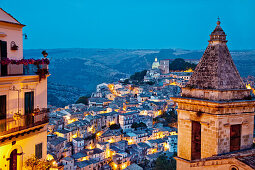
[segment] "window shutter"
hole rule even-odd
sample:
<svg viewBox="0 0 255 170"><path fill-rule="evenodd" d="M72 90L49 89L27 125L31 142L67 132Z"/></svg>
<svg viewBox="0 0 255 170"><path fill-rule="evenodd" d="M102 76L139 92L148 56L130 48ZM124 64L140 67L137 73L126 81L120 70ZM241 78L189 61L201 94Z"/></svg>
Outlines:
<svg viewBox="0 0 255 170"><path fill-rule="evenodd" d="M42 157L42 143L38 144L36 144L35 147L35 156L39 159L43 158Z"/></svg>

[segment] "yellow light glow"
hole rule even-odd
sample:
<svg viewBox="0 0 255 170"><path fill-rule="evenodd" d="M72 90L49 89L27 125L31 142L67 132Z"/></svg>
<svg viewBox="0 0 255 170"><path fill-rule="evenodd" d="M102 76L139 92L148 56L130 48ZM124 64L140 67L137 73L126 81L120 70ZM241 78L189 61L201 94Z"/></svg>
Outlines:
<svg viewBox="0 0 255 170"><path fill-rule="evenodd" d="M109 143L113 143L114 142L114 138L113 140L112 138L108 140Z"/></svg>
<svg viewBox="0 0 255 170"><path fill-rule="evenodd" d="M105 157L107 158L111 157L111 153L110 149L107 148L105 152Z"/></svg>
<svg viewBox="0 0 255 170"><path fill-rule="evenodd" d="M125 103L123 103L123 111L126 111L126 107L127 108Z"/></svg>
<svg viewBox="0 0 255 170"><path fill-rule="evenodd" d="M250 84L246 84L246 87L247 89L251 89L253 94L255 95L255 89L251 87L251 85Z"/></svg>
<svg viewBox="0 0 255 170"><path fill-rule="evenodd" d="M114 84L108 84L108 87L111 93L113 94L114 98L117 96L121 96L121 95L117 93L117 92L114 88Z"/></svg>
<svg viewBox="0 0 255 170"><path fill-rule="evenodd" d="M114 169L117 169L118 167L118 165L114 163L113 164Z"/></svg>
<svg viewBox="0 0 255 170"><path fill-rule="evenodd" d="M173 131L175 132L170 132L170 135L178 135L177 132Z"/></svg>
<svg viewBox="0 0 255 170"><path fill-rule="evenodd" d="M168 85L172 85L177 86L177 83L175 82L173 82Z"/></svg>
<svg viewBox="0 0 255 170"><path fill-rule="evenodd" d="M77 138L77 134L73 134L75 135L72 135L72 138Z"/></svg>
<svg viewBox="0 0 255 170"><path fill-rule="evenodd" d="M94 149L93 145L91 143L89 146L89 149Z"/></svg>
<svg viewBox="0 0 255 170"><path fill-rule="evenodd" d="M55 161L53 161L52 164L55 168L57 166L57 162Z"/></svg>
<svg viewBox="0 0 255 170"><path fill-rule="evenodd" d="M93 133L94 131L94 127L93 126L88 128L88 132L89 132Z"/></svg>
<svg viewBox="0 0 255 170"><path fill-rule="evenodd" d="M52 155L48 154L47 155L46 160L50 161L54 159L54 157Z"/></svg>
<svg viewBox="0 0 255 170"><path fill-rule="evenodd" d="M78 120L76 119L68 119L68 124L70 124Z"/></svg>
<svg viewBox="0 0 255 170"><path fill-rule="evenodd" d="M248 89L252 89L251 88L250 84L246 84L246 88Z"/></svg>
<svg viewBox="0 0 255 170"><path fill-rule="evenodd" d="M129 145L133 144L134 141L131 139L129 139L128 142Z"/></svg>
<svg viewBox="0 0 255 170"><path fill-rule="evenodd" d="M190 68L184 71L185 72L193 72L192 68Z"/></svg>
<svg viewBox="0 0 255 170"><path fill-rule="evenodd" d="M124 162L121 167L123 169L125 169L127 166L126 162L125 164Z"/></svg>
<svg viewBox="0 0 255 170"><path fill-rule="evenodd" d="M164 143L164 147L165 151L169 149L169 145L166 143Z"/></svg>
<svg viewBox="0 0 255 170"><path fill-rule="evenodd" d="M111 121L110 124L111 125L115 124L115 121Z"/></svg>
<svg viewBox="0 0 255 170"><path fill-rule="evenodd" d="M157 151L156 147L155 149L152 149L151 152L152 154L157 152Z"/></svg>
<svg viewBox="0 0 255 170"><path fill-rule="evenodd" d="M101 132L97 132L99 133L96 133L96 137L99 137L101 134Z"/></svg>
<svg viewBox="0 0 255 170"><path fill-rule="evenodd" d="M86 157L84 157L83 156L82 161L88 160L88 158Z"/></svg>

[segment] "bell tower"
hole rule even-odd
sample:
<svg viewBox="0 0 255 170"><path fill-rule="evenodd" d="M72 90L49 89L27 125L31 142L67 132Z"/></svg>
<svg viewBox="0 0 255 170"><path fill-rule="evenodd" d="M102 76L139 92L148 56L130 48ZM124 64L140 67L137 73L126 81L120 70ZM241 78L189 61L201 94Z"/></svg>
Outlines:
<svg viewBox="0 0 255 170"><path fill-rule="evenodd" d="M177 169L182 169L186 168L184 164L180 163L184 159L188 165L194 160L201 160L210 157L251 148L253 144L254 112L255 102L251 97L250 92L245 86L236 67L235 66L227 46L226 35L220 25L220 21L218 20L217 25L213 32L211 33L209 43L202 57L186 87L182 88L182 93L181 97L176 97L172 98L178 105L178 144Z"/></svg>

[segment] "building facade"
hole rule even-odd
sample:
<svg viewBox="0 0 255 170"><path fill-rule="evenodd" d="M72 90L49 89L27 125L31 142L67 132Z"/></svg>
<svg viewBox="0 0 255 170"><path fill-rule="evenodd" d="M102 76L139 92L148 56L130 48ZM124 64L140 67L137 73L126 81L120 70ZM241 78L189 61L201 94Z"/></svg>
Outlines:
<svg viewBox="0 0 255 170"><path fill-rule="evenodd" d="M168 74L169 72L169 60L160 60L160 69L162 74Z"/></svg>
<svg viewBox="0 0 255 170"><path fill-rule="evenodd" d="M31 70L37 69L36 73L46 73L47 69L43 69L41 59L40 61L28 60L23 60L23 37L22 28L25 26L19 22L9 14L0 8L0 78L0 163L0 169L6 169L19 170L24 169L24 161L34 155L39 158L46 158L47 152L47 130L46 126L48 122L47 111L47 76L49 75L43 74L38 75L34 72L31 72Z"/></svg>

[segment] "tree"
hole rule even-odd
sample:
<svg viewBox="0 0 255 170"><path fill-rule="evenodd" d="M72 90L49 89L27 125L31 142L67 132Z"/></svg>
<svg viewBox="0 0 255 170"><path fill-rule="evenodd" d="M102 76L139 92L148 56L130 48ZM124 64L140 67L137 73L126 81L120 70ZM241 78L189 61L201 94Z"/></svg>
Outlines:
<svg viewBox="0 0 255 170"><path fill-rule="evenodd" d="M125 79L123 83L126 85L127 84L129 84L129 79Z"/></svg>
<svg viewBox="0 0 255 170"><path fill-rule="evenodd" d="M111 124L113 125L109 125L111 126L109 127L111 130L115 130L120 128L120 125L118 124Z"/></svg>
<svg viewBox="0 0 255 170"><path fill-rule="evenodd" d="M147 125L146 124L142 122L138 123L134 122L131 126L132 129L133 127L136 131L137 128L147 128Z"/></svg>
<svg viewBox="0 0 255 170"><path fill-rule="evenodd" d="M84 105L88 105L88 101L89 97L87 96L83 96L81 97L75 102L76 104L81 103L86 104Z"/></svg>
<svg viewBox="0 0 255 170"><path fill-rule="evenodd" d="M150 85L154 85L156 83L153 81L148 81L150 82L146 82L146 84Z"/></svg>
<svg viewBox="0 0 255 170"><path fill-rule="evenodd" d="M176 168L176 160L173 158L169 158L164 154L161 155L157 158L156 163L154 170L175 170Z"/></svg>
<svg viewBox="0 0 255 170"><path fill-rule="evenodd" d="M130 76L130 80L134 80L133 81L135 80L139 82L142 82L144 78L145 74L146 76L147 70L144 70L140 72L136 72L135 74Z"/></svg>
<svg viewBox="0 0 255 170"><path fill-rule="evenodd" d="M135 122L131 125L131 128L137 129L139 126L139 124Z"/></svg>
<svg viewBox="0 0 255 170"><path fill-rule="evenodd" d="M176 59L169 64L169 66L170 70L177 71L182 71L190 69L190 68L194 70L196 66L196 64L191 63L187 62L183 59L182 58L178 58Z"/></svg>
<svg viewBox="0 0 255 170"><path fill-rule="evenodd" d="M145 123L141 122L139 123L139 127L143 128L147 128L147 125Z"/></svg>
<svg viewBox="0 0 255 170"><path fill-rule="evenodd" d="M27 168L31 168L33 170L45 170L50 168L51 166L50 162L42 159L38 159L34 154L33 156L29 158L25 161L25 165Z"/></svg>

